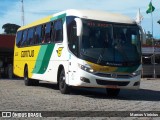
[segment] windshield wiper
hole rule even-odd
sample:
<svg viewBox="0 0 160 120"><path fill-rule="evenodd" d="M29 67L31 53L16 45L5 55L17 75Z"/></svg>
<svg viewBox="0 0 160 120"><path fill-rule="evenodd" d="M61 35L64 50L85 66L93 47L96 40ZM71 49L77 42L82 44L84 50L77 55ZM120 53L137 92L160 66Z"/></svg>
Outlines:
<svg viewBox="0 0 160 120"><path fill-rule="evenodd" d="M126 54L125 53L125 52L122 48L122 46L118 46L114 48L116 49L120 52L124 59L127 64L128 59L129 60Z"/></svg>
<svg viewBox="0 0 160 120"><path fill-rule="evenodd" d="M107 47L107 43L105 43L104 46L105 47L101 50L99 58L97 60L97 64L98 64L102 61L105 51L105 50Z"/></svg>
<svg viewBox="0 0 160 120"><path fill-rule="evenodd" d="M101 51L99 56L97 60L97 64L101 63L102 60L105 52L105 49L109 47L108 46L106 42L105 43L102 50Z"/></svg>
<svg viewBox="0 0 160 120"><path fill-rule="evenodd" d="M102 61L105 50L105 47L101 50L99 58L97 60L97 64L98 64Z"/></svg>

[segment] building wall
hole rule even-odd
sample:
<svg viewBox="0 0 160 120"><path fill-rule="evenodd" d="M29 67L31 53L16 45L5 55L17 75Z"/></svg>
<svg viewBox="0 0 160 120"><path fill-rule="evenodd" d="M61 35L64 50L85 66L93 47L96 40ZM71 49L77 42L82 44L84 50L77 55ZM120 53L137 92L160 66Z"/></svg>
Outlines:
<svg viewBox="0 0 160 120"><path fill-rule="evenodd" d="M12 48L14 48L15 39L15 35L8 35L0 34L0 48L5 48L3 49L8 48L14 49Z"/></svg>

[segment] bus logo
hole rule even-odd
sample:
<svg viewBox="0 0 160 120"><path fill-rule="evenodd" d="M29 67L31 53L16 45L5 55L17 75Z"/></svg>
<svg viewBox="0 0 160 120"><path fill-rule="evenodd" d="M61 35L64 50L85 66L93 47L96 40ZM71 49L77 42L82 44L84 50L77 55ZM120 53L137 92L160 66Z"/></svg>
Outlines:
<svg viewBox="0 0 160 120"><path fill-rule="evenodd" d="M117 78L117 74L114 73L112 74L111 75L112 78Z"/></svg>
<svg viewBox="0 0 160 120"><path fill-rule="evenodd" d="M57 51L57 56L60 57L61 56L63 47L59 47Z"/></svg>

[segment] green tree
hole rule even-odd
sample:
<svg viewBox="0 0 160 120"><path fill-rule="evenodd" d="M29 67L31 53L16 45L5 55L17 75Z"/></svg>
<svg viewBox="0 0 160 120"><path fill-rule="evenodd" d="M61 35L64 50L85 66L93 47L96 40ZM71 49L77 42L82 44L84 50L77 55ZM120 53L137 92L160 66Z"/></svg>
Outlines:
<svg viewBox="0 0 160 120"><path fill-rule="evenodd" d="M153 36L149 30L146 35L146 44L148 45L152 45L153 41L152 38Z"/></svg>
<svg viewBox="0 0 160 120"><path fill-rule="evenodd" d="M146 35L148 39L152 39L153 36L152 35L150 31L148 31Z"/></svg>
<svg viewBox="0 0 160 120"><path fill-rule="evenodd" d="M8 24L4 24L2 27L3 30L4 28L4 32L7 34L16 34L17 31L20 26L15 24L7 23Z"/></svg>
<svg viewBox="0 0 160 120"><path fill-rule="evenodd" d="M146 42L147 45L152 45L153 41L151 39L147 39Z"/></svg>

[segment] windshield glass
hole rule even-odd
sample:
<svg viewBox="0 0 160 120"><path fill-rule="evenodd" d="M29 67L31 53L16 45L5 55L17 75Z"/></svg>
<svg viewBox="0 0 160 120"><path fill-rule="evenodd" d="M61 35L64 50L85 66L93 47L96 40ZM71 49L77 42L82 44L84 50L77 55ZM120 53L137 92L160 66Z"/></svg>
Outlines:
<svg viewBox="0 0 160 120"><path fill-rule="evenodd" d="M121 66L127 65L125 66L139 64L141 59L141 47L140 41L139 28L135 25L113 24L105 22L100 21L84 20L83 21L83 33L81 43L81 47L80 54L84 57L82 58L96 63L106 65Z"/></svg>

